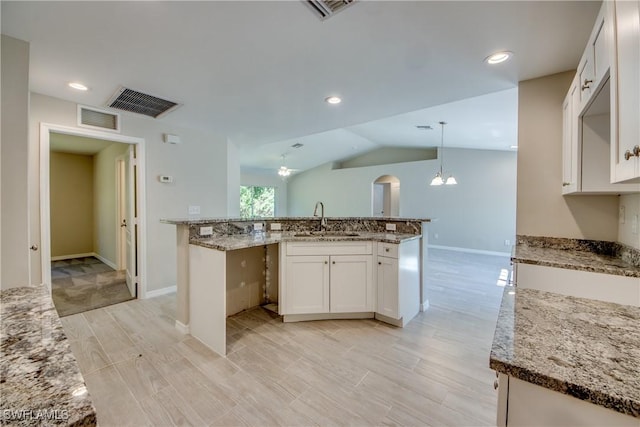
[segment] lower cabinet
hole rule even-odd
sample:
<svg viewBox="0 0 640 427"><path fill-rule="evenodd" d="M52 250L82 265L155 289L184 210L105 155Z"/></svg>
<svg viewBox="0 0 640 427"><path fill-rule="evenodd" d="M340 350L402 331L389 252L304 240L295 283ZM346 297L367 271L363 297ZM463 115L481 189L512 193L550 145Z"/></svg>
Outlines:
<svg viewBox="0 0 640 427"><path fill-rule="evenodd" d="M496 384L498 391L498 410L496 423L497 427L514 426L537 426L541 427L582 426L588 427L619 426L637 427L639 423L637 418L562 393L505 375L501 373Z"/></svg>
<svg viewBox="0 0 640 427"><path fill-rule="evenodd" d="M280 315L373 312L375 308L372 244L369 242L363 246L315 243L316 245L288 243L284 253L285 267L281 277L281 304ZM350 252L364 252L360 254Z"/></svg>
<svg viewBox="0 0 640 427"><path fill-rule="evenodd" d="M377 313L395 319L400 319L399 310L398 279L398 260L394 258L382 257L379 256L377 263Z"/></svg>

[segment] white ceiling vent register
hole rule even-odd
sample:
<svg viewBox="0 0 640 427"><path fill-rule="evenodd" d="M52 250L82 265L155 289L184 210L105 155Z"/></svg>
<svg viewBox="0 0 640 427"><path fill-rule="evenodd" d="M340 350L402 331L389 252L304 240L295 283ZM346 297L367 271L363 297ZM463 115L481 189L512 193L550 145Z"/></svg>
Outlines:
<svg viewBox="0 0 640 427"><path fill-rule="evenodd" d="M106 131L120 132L120 114L81 105L78 105L77 120L79 127L83 127Z"/></svg>
<svg viewBox="0 0 640 427"><path fill-rule="evenodd" d="M325 20L329 18L338 12L344 9L355 2L355 0L303 0L309 7L321 20Z"/></svg>
<svg viewBox="0 0 640 427"><path fill-rule="evenodd" d="M112 97L107 102L107 106L113 108L136 113L141 114L155 118L158 118L181 106L181 104L137 91L124 87L120 87Z"/></svg>

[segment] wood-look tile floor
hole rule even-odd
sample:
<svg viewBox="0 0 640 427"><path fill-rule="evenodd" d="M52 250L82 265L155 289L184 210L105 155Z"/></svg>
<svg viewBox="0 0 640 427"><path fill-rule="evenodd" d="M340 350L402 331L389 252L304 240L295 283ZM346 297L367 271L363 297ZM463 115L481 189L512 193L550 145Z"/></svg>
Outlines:
<svg viewBox="0 0 640 427"><path fill-rule="evenodd" d="M236 315L228 320L228 357L219 357L189 335L182 335L174 329L175 295L170 295L147 300L136 300L66 317L62 321L96 407L99 426L170 426L174 425L221 426L403 425L408 426L444 425L461 426L495 425L497 395L492 386L495 375L487 366L502 290L496 283L502 269L509 269L509 258L431 249L429 253L428 279L430 308L401 329L373 320L353 320L282 323L278 317L263 309L256 309Z"/></svg>

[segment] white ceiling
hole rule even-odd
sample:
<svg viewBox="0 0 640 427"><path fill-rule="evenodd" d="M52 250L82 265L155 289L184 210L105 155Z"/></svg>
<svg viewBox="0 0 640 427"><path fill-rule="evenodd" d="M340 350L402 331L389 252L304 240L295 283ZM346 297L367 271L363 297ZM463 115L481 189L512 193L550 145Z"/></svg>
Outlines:
<svg viewBox="0 0 640 427"><path fill-rule="evenodd" d="M502 149L513 143L515 132L514 90L519 81L572 69L576 67L598 10L599 1L447 1L360 1L323 23L301 1L101 2L2 2L2 33L31 42L30 90L83 104L102 106L120 85L184 103L183 107L157 120L223 134L239 146L244 168L274 168L287 147L297 141L306 145L289 160L306 159L290 166L301 169L362 152L380 145L415 146L424 143L437 146L438 131L417 131L414 125L448 121L444 145ZM498 50L513 50L515 57L507 63L491 67L482 62L487 55ZM74 92L65 85L70 81L82 81L92 89L85 93ZM344 102L334 107L325 103L323 98L335 94L343 96ZM449 103L475 97L467 102Z"/></svg>

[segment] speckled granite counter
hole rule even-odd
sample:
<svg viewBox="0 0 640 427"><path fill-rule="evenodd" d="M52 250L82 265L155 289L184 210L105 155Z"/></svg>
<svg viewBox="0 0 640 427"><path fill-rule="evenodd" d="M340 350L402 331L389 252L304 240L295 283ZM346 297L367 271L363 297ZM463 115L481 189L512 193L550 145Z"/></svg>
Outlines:
<svg viewBox="0 0 640 427"><path fill-rule="evenodd" d="M498 372L629 415L640 418L640 308L567 296L530 289L519 289L507 287L503 296L490 357L490 367Z"/></svg>
<svg viewBox="0 0 640 427"><path fill-rule="evenodd" d="M311 241L326 242L349 241L375 241L389 243L399 243L410 240L421 238L421 235L407 234L371 233L364 232L351 234L358 234L355 236L347 234L343 235L331 234L327 235L315 234L303 234L289 232L279 233L267 232L269 233L257 233L191 238L190 243L196 245L219 250L226 251L279 243L286 241Z"/></svg>
<svg viewBox="0 0 640 427"><path fill-rule="evenodd" d="M50 296L44 287L21 287L0 291L0 312L1 326L0 349L0 425L41 425L96 426L96 413L87 390L75 358L71 350Z"/></svg>
<svg viewBox="0 0 640 427"><path fill-rule="evenodd" d="M512 254L512 262L523 263L584 271L640 278L640 251L612 242L525 236L518 236L518 244L514 246Z"/></svg>

